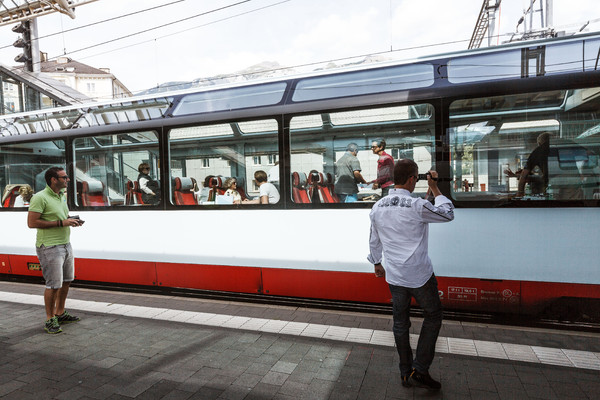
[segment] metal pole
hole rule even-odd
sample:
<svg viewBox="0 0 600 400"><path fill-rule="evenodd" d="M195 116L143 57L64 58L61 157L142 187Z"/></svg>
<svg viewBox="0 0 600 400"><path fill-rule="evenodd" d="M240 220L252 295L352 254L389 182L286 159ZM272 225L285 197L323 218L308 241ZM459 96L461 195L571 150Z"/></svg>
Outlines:
<svg viewBox="0 0 600 400"><path fill-rule="evenodd" d="M529 15L530 20L529 25L529 31L530 33L533 29L533 4L534 0L530 0Z"/></svg>
<svg viewBox="0 0 600 400"><path fill-rule="evenodd" d="M553 27L553 0L546 0L546 27L551 28Z"/></svg>
<svg viewBox="0 0 600 400"><path fill-rule="evenodd" d="M32 63L32 72L37 73L41 72L40 53L39 46L38 33L37 18L32 18L30 21L30 40Z"/></svg>
<svg viewBox="0 0 600 400"><path fill-rule="evenodd" d="M497 7L497 3L493 6L489 5L492 0L488 0L487 10L488 16L488 47L494 46L493 45L492 41L495 33L496 24L495 26L495 18ZM493 1L496 2L495 0Z"/></svg>

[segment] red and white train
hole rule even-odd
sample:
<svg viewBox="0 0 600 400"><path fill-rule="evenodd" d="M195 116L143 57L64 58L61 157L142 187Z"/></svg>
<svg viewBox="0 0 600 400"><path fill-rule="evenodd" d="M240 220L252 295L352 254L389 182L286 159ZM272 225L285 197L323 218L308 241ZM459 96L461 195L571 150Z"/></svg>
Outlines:
<svg viewBox="0 0 600 400"><path fill-rule="evenodd" d="M69 208L87 223L71 231L78 280L388 304L391 296L383 279L376 278L368 261L369 211L378 192L362 187L355 203L340 203L335 194L336 163L351 142L358 145L362 174L368 182L375 178L377 156L370 151L372 140L385 138L387 152L395 158L415 158L423 173L432 168L440 173L440 188L456 205L454 222L430 226L430 253L439 282L441 299L447 309L536 314L553 304L576 299L579 304L591 304L600 300L600 70L600 33L515 44L419 59L404 63L392 62L242 84L215 86L108 102L0 116L0 190L4 194L0 211L0 274L41 276L34 248L35 231L26 227L27 209L13 207L18 188L27 184L36 192L44 188L43 173L51 165L64 165L73 182L68 192ZM517 182L503 170L523 168L539 134L550 133L549 181L544 193L529 192L516 198ZM223 196L226 177L236 177L242 198L259 194L253 172L263 169L279 189L281 198L277 204L233 204ZM143 204L137 183L139 164L147 162L162 191L159 205ZM425 185L417 187L416 195L424 195Z"/></svg>

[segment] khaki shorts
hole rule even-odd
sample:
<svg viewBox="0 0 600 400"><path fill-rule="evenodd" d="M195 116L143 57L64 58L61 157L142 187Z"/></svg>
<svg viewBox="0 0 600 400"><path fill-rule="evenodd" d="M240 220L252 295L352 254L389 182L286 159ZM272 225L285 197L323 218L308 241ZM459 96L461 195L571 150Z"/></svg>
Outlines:
<svg viewBox="0 0 600 400"><path fill-rule="evenodd" d="M47 247L43 245L36 248L37 255L41 265L43 276L45 280L47 289L61 289L63 282L70 282L74 280L74 259L71 244L67 243L68 244L51 246Z"/></svg>

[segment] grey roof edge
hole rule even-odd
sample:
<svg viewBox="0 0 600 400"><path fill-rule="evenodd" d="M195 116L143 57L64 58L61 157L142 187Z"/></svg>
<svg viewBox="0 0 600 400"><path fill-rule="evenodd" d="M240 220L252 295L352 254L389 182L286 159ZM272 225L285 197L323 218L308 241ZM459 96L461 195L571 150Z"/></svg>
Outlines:
<svg viewBox="0 0 600 400"><path fill-rule="evenodd" d="M45 73L36 73L23 71L22 69L12 68L0 63L0 71L18 81L26 84L44 94L63 105L80 104L93 102L93 99L77 91L63 83L50 77Z"/></svg>

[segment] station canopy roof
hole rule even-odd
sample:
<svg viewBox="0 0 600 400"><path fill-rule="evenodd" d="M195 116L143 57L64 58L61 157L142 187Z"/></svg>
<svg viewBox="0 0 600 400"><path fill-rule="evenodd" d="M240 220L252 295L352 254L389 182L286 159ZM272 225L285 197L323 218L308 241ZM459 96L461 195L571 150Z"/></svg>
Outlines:
<svg viewBox="0 0 600 400"><path fill-rule="evenodd" d="M60 12L69 16L75 19L74 9L78 6L96 1L98 0L35 0L0 0L0 26L12 24L55 12Z"/></svg>

